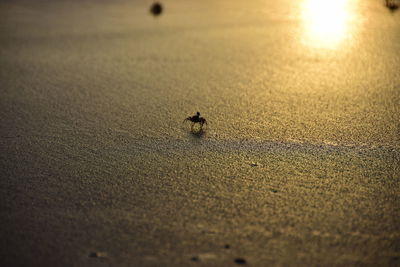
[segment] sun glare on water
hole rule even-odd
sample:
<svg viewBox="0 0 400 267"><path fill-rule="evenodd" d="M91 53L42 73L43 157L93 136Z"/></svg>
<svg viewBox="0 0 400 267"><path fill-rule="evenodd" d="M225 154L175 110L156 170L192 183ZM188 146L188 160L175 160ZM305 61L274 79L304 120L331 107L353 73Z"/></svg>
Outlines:
<svg viewBox="0 0 400 267"><path fill-rule="evenodd" d="M349 33L349 31L351 16L349 0L305 0L302 4L301 11L304 30L303 42L308 46L315 48L335 49L345 40Z"/></svg>

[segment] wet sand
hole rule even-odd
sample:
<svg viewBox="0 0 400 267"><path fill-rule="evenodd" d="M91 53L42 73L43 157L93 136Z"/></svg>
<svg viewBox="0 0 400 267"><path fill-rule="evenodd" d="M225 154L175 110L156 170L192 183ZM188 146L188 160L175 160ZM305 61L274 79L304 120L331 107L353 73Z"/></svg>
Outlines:
<svg viewBox="0 0 400 267"><path fill-rule="evenodd" d="M353 6L344 46L323 48L324 42L309 44L303 33L300 7L271 2L250 4L237 2L165 2L165 13L154 19L148 12L149 3L144 1L103 3L85 2L0 2L0 78L1 82L0 189L1 235L0 266L234 266L242 263L252 266L350 266L395 266L400 264L400 137L399 133L400 73L400 18L398 13L389 13L380 2ZM209 123L203 133L190 133L190 124L183 124L181 120L199 110Z"/></svg>

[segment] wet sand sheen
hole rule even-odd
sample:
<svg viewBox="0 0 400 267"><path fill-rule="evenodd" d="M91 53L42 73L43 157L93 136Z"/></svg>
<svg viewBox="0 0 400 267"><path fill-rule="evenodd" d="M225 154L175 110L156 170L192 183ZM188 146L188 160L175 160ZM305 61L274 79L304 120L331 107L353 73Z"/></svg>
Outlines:
<svg viewBox="0 0 400 267"><path fill-rule="evenodd" d="M323 33L313 21L323 19L312 1L283 1L246 2L234 1L166 1L162 14L156 19L148 13L149 3L142 1L115 1L108 3L66 1L31 3L17 1L0 3L0 94L0 164L1 266L227 266L246 263L251 266L376 265L391 266L399 264L400 250L399 168L400 164L399 107L400 30L399 13L390 13L380 2L334 1L335 13L348 6L338 25L326 24L336 36L317 42ZM193 134L182 120L199 110L209 123L203 134Z"/></svg>

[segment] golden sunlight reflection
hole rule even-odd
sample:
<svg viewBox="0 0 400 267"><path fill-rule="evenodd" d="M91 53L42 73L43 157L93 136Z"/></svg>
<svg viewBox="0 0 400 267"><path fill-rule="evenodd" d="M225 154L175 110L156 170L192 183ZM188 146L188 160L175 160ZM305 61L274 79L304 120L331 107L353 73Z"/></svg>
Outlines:
<svg viewBox="0 0 400 267"><path fill-rule="evenodd" d="M319 48L334 49L348 36L350 24L351 16L349 0L304 0L301 7L302 9L302 19L304 26L304 31L303 42L308 46L315 48Z"/></svg>

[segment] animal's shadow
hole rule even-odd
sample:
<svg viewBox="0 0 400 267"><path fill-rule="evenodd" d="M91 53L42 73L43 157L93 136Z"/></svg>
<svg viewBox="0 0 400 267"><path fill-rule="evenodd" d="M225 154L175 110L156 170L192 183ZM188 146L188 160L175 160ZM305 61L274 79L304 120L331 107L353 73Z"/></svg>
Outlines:
<svg viewBox="0 0 400 267"><path fill-rule="evenodd" d="M191 130L190 133L191 136L196 139L200 139L204 137L206 133L203 129L199 129L201 130Z"/></svg>

